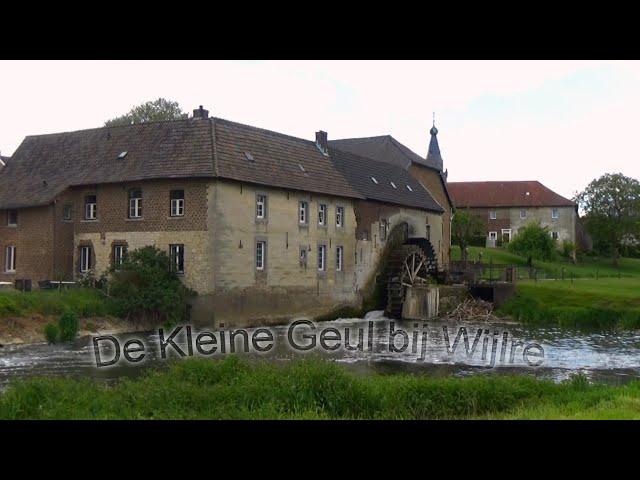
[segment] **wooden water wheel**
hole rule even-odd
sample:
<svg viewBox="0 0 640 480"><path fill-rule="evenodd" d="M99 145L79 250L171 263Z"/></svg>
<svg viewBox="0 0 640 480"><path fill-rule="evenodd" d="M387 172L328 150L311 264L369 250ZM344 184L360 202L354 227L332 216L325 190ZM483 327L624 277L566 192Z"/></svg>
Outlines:
<svg viewBox="0 0 640 480"><path fill-rule="evenodd" d="M388 273L387 278L387 291L388 297L386 314L394 318L401 318L403 304L405 300L406 288L425 285L431 282L434 271L437 271L437 265L434 258L428 257L422 248L415 244L405 244L397 247L389 256L387 269Z"/></svg>

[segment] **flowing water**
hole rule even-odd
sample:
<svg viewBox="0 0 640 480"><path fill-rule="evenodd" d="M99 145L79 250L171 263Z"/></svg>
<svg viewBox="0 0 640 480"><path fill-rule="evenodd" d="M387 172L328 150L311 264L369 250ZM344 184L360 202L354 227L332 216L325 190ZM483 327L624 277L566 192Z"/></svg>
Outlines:
<svg viewBox="0 0 640 480"><path fill-rule="evenodd" d="M448 321L394 322L382 316L382 312L371 312L363 319L345 319L314 324L315 330L304 324L298 325L289 339L290 325L269 328L273 335L273 347L269 352L259 353L250 347L249 352L242 352L242 335L237 340L238 355L282 362L305 356L318 356L334 360L361 374L382 374L402 372L421 375L446 376L521 374L561 381L580 371L592 380L610 383L620 383L640 377L640 331L589 332L553 327L533 327L510 323L452 322ZM122 359L113 366L97 368L93 337L81 337L73 343L50 345L44 343L25 345L6 345L0 349L0 390L16 379L37 376L66 376L87 377L108 381L124 377L135 377L148 368L164 368L168 360L179 358L176 348L168 345L166 359L162 359L159 334L155 331L116 335L122 347L127 339L139 339L145 346L145 357L140 363L132 364ZM103 362L113 358L114 352L110 342L101 342L100 347ZM188 355L188 339L183 328L173 341ZM292 348L310 345L315 338L316 347L306 352ZM193 331L191 345L197 356L196 335L204 330ZM231 348L227 342L227 352L204 355L211 358L223 358ZM223 341L218 330L212 330L219 348ZM334 339L337 332L340 337L339 347L331 352L327 349L338 344ZM390 339L391 325L396 333L400 329L406 332L406 336L400 332ZM328 328L335 329L324 333L325 349L321 343L322 331ZM464 332L468 338L469 355L465 350ZM257 329L247 329L250 346L252 333ZM355 349L361 333L361 349ZM349 337L350 350L345 346L347 333ZM529 358L522 355L529 345ZM164 331L165 341L171 331ZM536 367L528 363L542 363ZM457 347L453 344L459 335ZM228 329L225 338L230 339ZM389 348L392 342L396 349Z"/></svg>

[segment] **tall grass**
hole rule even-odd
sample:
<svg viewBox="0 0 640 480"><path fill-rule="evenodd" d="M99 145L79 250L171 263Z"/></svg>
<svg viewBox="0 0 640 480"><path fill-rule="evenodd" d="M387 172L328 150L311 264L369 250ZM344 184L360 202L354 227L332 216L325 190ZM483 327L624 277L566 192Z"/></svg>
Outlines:
<svg viewBox="0 0 640 480"><path fill-rule="evenodd" d="M640 418L640 382L621 387L590 385L581 378L561 384L520 376L479 376L467 378L433 378L405 375L379 376L355 376L336 363L307 359L284 365L253 363L232 356L222 360L190 359L175 363L166 371L151 371L141 378L122 381L112 385L99 384L88 380L56 379L36 379L17 382L0 397L0 419L343 419L429 419L525 417L540 412L546 416L561 417L567 410L570 417L582 407L594 417L601 415L599 407L619 402L617 412L620 417Z"/></svg>
<svg viewBox="0 0 640 480"><path fill-rule="evenodd" d="M79 317L98 316L104 316L113 314L113 308L98 290L78 288L59 291L55 290L37 290L30 292L6 291L0 291L0 318L14 316L22 316L31 314L54 315L59 315L68 310L75 311Z"/></svg>

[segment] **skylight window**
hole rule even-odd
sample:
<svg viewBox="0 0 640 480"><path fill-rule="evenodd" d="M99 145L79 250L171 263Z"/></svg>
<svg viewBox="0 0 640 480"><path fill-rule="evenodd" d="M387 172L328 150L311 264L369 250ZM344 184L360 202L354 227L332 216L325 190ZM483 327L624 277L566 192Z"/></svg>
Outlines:
<svg viewBox="0 0 640 480"><path fill-rule="evenodd" d="M390 186L391 184L392 188L397 189L397 187L395 183L394 182L390 182Z"/></svg>
<svg viewBox="0 0 640 480"><path fill-rule="evenodd" d="M413 192L413 189L407 184L406 186L409 191Z"/></svg>
<svg viewBox="0 0 640 480"><path fill-rule="evenodd" d="M251 153L249 152L244 152L244 154L247 160L251 162L255 162L255 160Z"/></svg>
<svg viewBox="0 0 640 480"><path fill-rule="evenodd" d="M118 156L117 159L122 160L126 157L128 152L126 151L121 152Z"/></svg>
<svg viewBox="0 0 640 480"><path fill-rule="evenodd" d="M372 175L371 180L372 180L374 184L378 185L379 184L378 180L374 177Z"/></svg>

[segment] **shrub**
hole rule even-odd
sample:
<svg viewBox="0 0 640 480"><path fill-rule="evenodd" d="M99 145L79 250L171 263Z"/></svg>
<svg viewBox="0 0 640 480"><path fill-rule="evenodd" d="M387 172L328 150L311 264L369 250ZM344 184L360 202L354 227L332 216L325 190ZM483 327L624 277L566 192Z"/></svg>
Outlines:
<svg viewBox="0 0 640 480"><path fill-rule="evenodd" d="M57 325L53 323L49 322L45 327L44 330L44 334L47 341L50 344L56 343L58 341L59 333L59 329Z"/></svg>
<svg viewBox="0 0 640 480"><path fill-rule="evenodd" d="M60 341L73 341L75 338L79 330L79 323L78 318L76 313L72 311L66 311L60 318L58 324L60 332Z"/></svg>
<svg viewBox="0 0 640 480"><path fill-rule="evenodd" d="M508 250L515 254L528 258L530 257L534 259L546 261L554 260L556 255L555 242L551 237L547 227L543 227L536 223L531 223L520 229L519 232L507 246Z"/></svg>
<svg viewBox="0 0 640 480"><path fill-rule="evenodd" d="M151 321L155 324L166 322L182 321L186 308L187 299L197 293L185 287L176 273L171 270L171 261L167 253L152 246L147 246L129 253L122 264L118 266L114 266L110 269L109 292L117 311L120 316L130 319Z"/></svg>

